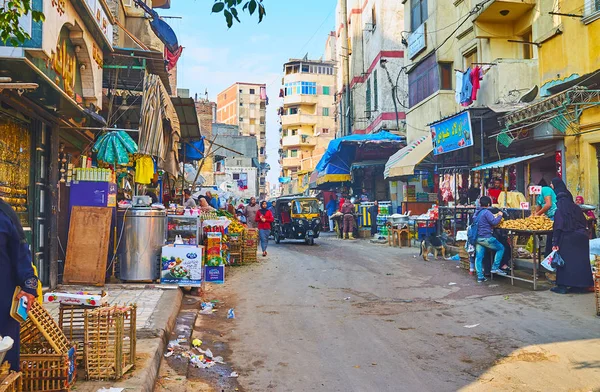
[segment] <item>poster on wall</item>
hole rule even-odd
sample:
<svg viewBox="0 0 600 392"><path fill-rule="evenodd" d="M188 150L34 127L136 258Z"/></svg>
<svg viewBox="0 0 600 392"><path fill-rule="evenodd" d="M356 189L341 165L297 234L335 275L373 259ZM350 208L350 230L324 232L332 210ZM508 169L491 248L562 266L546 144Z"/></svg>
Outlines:
<svg viewBox="0 0 600 392"><path fill-rule="evenodd" d="M470 116L470 112L467 111L441 121L431 126L430 128L433 144L433 154L438 155L462 149L473 146L473 137Z"/></svg>

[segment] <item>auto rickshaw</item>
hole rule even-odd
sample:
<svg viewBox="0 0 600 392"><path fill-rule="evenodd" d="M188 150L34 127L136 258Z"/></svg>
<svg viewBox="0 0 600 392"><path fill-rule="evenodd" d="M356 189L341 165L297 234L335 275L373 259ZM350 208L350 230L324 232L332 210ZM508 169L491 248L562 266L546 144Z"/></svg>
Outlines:
<svg viewBox="0 0 600 392"><path fill-rule="evenodd" d="M278 245L282 240L303 240L310 245L314 245L314 239L319 237L321 229L320 204L318 198L308 197L290 197L278 198L274 204L275 215L271 234Z"/></svg>

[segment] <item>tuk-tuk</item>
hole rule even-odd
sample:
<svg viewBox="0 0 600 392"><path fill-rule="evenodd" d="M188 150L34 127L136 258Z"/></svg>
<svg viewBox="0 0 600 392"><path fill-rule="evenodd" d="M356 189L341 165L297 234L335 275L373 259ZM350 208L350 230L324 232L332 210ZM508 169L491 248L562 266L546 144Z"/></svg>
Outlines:
<svg viewBox="0 0 600 392"><path fill-rule="evenodd" d="M277 244L286 239L295 240L303 240L310 245L314 245L314 239L319 237L321 228L320 205L318 198L308 197L290 197L279 197L274 203L275 214L271 233Z"/></svg>

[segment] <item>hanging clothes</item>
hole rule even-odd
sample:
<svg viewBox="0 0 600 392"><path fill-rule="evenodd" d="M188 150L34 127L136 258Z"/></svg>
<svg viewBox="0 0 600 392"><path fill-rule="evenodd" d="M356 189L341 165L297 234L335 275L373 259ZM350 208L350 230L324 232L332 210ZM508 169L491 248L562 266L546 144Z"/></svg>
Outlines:
<svg viewBox="0 0 600 392"><path fill-rule="evenodd" d="M455 73L455 95L456 103L459 104L461 103L461 96L463 85L463 73L460 71L456 70Z"/></svg>
<svg viewBox="0 0 600 392"><path fill-rule="evenodd" d="M166 66L166 68L168 72L172 70L176 65L181 55L183 50L183 46L179 46L175 52L171 52L165 44L164 55Z"/></svg>
<svg viewBox="0 0 600 392"><path fill-rule="evenodd" d="M285 95L284 90L285 89L280 89L279 97L282 98L284 98Z"/></svg>
<svg viewBox="0 0 600 392"><path fill-rule="evenodd" d="M471 101L475 101L477 98L477 93L480 88L480 80L482 79L482 75L481 68L478 66L472 70L471 74L472 92L471 97Z"/></svg>
<svg viewBox="0 0 600 392"><path fill-rule="evenodd" d="M267 96L266 87L260 87L260 99L263 100L267 100Z"/></svg>
<svg viewBox="0 0 600 392"><path fill-rule="evenodd" d="M470 75L471 75L471 69L469 68L464 72L463 77L463 81L461 93L461 102L460 102L463 106L467 106L471 104L472 103L471 99L472 89L473 88Z"/></svg>
<svg viewBox="0 0 600 392"><path fill-rule="evenodd" d="M154 176L154 162L150 156L141 156L136 162L136 168L134 180L136 183L145 185L150 184Z"/></svg>

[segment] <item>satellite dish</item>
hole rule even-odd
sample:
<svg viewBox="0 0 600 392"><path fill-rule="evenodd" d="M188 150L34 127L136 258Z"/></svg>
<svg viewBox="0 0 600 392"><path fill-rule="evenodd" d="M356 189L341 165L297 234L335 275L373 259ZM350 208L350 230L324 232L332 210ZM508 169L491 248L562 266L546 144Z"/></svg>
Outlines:
<svg viewBox="0 0 600 392"><path fill-rule="evenodd" d="M518 102L521 103L529 103L531 102L537 97L539 89L537 85L536 85L523 95L519 98Z"/></svg>

